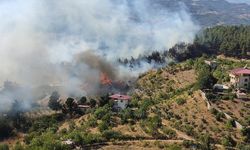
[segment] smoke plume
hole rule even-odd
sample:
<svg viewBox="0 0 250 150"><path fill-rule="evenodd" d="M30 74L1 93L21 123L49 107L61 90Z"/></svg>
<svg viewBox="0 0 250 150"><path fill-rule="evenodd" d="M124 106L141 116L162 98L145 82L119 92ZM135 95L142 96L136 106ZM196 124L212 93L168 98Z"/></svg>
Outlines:
<svg viewBox="0 0 250 150"><path fill-rule="evenodd" d="M44 0L40 1L36 0L1 0L0 3L0 57L1 61L0 66L0 82L2 83L7 80L32 88L44 85L57 85L62 86L65 92L87 94L83 87L88 85L93 92L98 86L98 81L100 73L104 72L114 79L130 75L136 75L139 71L135 73L131 73L123 67L117 66L116 60L119 58L136 57L140 55L149 53L153 50L164 50L169 48L179 42L192 42L195 34L200 28L193 21L185 7L180 3L179 11L171 12L157 5L151 0L140 0L136 1L124 0L59 0ZM3 104L11 101L0 99L0 111ZM32 93L32 91L26 93Z"/></svg>

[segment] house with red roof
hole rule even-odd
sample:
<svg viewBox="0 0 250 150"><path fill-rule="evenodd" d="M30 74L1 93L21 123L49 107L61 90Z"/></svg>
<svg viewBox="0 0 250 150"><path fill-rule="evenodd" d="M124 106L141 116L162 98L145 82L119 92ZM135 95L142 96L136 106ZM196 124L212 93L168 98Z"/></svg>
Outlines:
<svg viewBox="0 0 250 150"><path fill-rule="evenodd" d="M112 106L116 109L118 109L118 110L127 108L128 105L131 99L131 97L127 95L115 94L108 97L114 101L114 106Z"/></svg>
<svg viewBox="0 0 250 150"><path fill-rule="evenodd" d="M233 85L236 89L237 88L249 89L250 87L250 69L247 69L246 67L244 68L238 68L231 70L230 75L229 73L230 78L230 82L232 86Z"/></svg>

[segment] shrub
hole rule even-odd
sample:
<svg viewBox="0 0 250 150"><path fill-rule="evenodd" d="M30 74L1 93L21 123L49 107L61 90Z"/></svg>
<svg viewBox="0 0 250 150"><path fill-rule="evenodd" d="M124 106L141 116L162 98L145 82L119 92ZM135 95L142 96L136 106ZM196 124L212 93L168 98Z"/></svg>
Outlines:
<svg viewBox="0 0 250 150"><path fill-rule="evenodd" d="M103 121L98 125L98 128L101 133L102 132L108 129L109 129L109 124L107 122Z"/></svg>
<svg viewBox="0 0 250 150"><path fill-rule="evenodd" d="M9 146L6 144L0 144L0 150L9 150Z"/></svg>
<svg viewBox="0 0 250 150"><path fill-rule="evenodd" d="M80 145L84 143L83 136L79 133L81 132L76 131L71 132L68 136L67 134L67 139L69 139L73 140L76 144Z"/></svg>
<svg viewBox="0 0 250 150"><path fill-rule="evenodd" d="M97 125L97 119L93 117L90 117L90 118L87 123L87 125L89 125L91 127L96 127Z"/></svg>
<svg viewBox="0 0 250 150"><path fill-rule="evenodd" d="M194 130L193 132L194 128L192 126L188 125L184 125L184 131L185 133L186 131L187 135L191 135L189 136L194 135Z"/></svg>
<svg viewBox="0 0 250 150"><path fill-rule="evenodd" d="M123 109L125 110L121 111L119 115L120 115L121 119L121 123L124 124L128 122L128 119L130 119L134 118L132 110L130 108L126 108L128 109Z"/></svg>
<svg viewBox="0 0 250 150"><path fill-rule="evenodd" d="M170 144L172 145L167 145L166 148L168 150L182 150L182 147L180 145L174 144Z"/></svg>
<svg viewBox="0 0 250 150"><path fill-rule="evenodd" d="M110 110L109 106L107 105L103 106L105 107L101 107L97 109L96 110L94 113L95 117L98 119L102 119L102 117L104 117Z"/></svg>
<svg viewBox="0 0 250 150"><path fill-rule="evenodd" d="M227 136L223 138L221 142L223 146L228 147L235 147L237 143L236 143L230 135L227 135Z"/></svg>
<svg viewBox="0 0 250 150"><path fill-rule="evenodd" d="M197 82L196 86L200 89L212 89L213 85L217 82L217 79L213 77L212 73L211 73L209 68L207 67L202 67L202 70L199 71L199 76L198 74Z"/></svg>
<svg viewBox="0 0 250 150"><path fill-rule="evenodd" d="M177 64L173 61L171 61L171 63L170 61L168 65L171 67L176 65Z"/></svg>
<svg viewBox="0 0 250 150"><path fill-rule="evenodd" d="M209 150L213 149L212 146L213 148L212 142L213 144L213 141L209 134L204 134L206 135L202 135L199 137L200 143L199 147L200 145L200 149L205 150Z"/></svg>
<svg viewBox="0 0 250 150"><path fill-rule="evenodd" d="M233 119L229 119L231 120L228 120L226 124L227 128L231 128L236 127L235 120Z"/></svg>
<svg viewBox="0 0 250 150"><path fill-rule="evenodd" d="M182 105L186 103L186 100L182 98L178 98L177 100L176 98L176 102L178 105Z"/></svg>
<svg viewBox="0 0 250 150"><path fill-rule="evenodd" d="M58 101L60 97L59 93L56 91L54 91L50 97L48 104L48 105L52 110L56 110L56 111L61 109L61 105Z"/></svg>
<svg viewBox="0 0 250 150"><path fill-rule="evenodd" d="M5 119L0 119L0 140L6 138L11 137L9 136L13 135L13 129L9 123L8 124L9 120Z"/></svg>
<svg viewBox="0 0 250 150"><path fill-rule="evenodd" d="M147 119L143 121L142 121L141 125L144 126L144 130L145 129L147 133L151 134L153 136L158 136L158 128L162 126L162 121L160 117L158 116L153 116L155 117L150 117Z"/></svg>
<svg viewBox="0 0 250 150"><path fill-rule="evenodd" d="M164 126L162 130L164 134L165 134L170 138L175 138L176 136L176 131L173 130L166 127L165 128Z"/></svg>
<svg viewBox="0 0 250 150"><path fill-rule="evenodd" d="M221 121L223 117L224 118L225 117L224 113L220 112L218 113L217 113L215 118L216 118L217 121Z"/></svg>
<svg viewBox="0 0 250 150"><path fill-rule="evenodd" d="M217 109L213 108L209 111L214 115L217 115L219 113Z"/></svg>
<svg viewBox="0 0 250 150"><path fill-rule="evenodd" d="M82 96L78 102L78 104L83 105L87 102L87 99L84 95L83 98Z"/></svg>
<svg viewBox="0 0 250 150"><path fill-rule="evenodd" d="M26 149L46 149L61 150L65 150L69 148L65 145L62 145L61 141L60 141L58 136L55 134L51 132L45 132L39 136L34 137L31 142Z"/></svg>
<svg viewBox="0 0 250 150"><path fill-rule="evenodd" d="M101 107L109 103L109 95L107 94L103 96L102 95L99 101L99 104Z"/></svg>
<svg viewBox="0 0 250 150"><path fill-rule="evenodd" d="M25 150L25 148L21 143L17 142L13 148L13 150Z"/></svg>
<svg viewBox="0 0 250 150"><path fill-rule="evenodd" d="M182 144L185 148L189 148L194 146L195 145L197 144L193 142L195 141L185 140L184 140Z"/></svg>
<svg viewBox="0 0 250 150"><path fill-rule="evenodd" d="M102 136L108 140L113 139L121 139L122 138L122 134L119 132L118 132L111 130L105 130L107 131L103 131L102 135L104 135Z"/></svg>
<svg viewBox="0 0 250 150"><path fill-rule="evenodd" d="M92 99L90 99L90 105L92 108L96 106L96 100Z"/></svg>
<svg viewBox="0 0 250 150"><path fill-rule="evenodd" d="M89 134L86 134L83 136L84 140L84 144L89 144L98 143L104 141L104 140L100 134L95 134L87 133Z"/></svg>
<svg viewBox="0 0 250 150"><path fill-rule="evenodd" d="M47 116L36 119L33 123L30 129L30 132L34 131L39 132L43 132L47 129L51 127L57 127L58 125L58 118L60 121L60 116L54 115L56 116Z"/></svg>
<svg viewBox="0 0 250 150"><path fill-rule="evenodd" d="M245 141L246 142L250 142L250 127L246 128L243 128L241 131L242 134L245 138L244 142Z"/></svg>

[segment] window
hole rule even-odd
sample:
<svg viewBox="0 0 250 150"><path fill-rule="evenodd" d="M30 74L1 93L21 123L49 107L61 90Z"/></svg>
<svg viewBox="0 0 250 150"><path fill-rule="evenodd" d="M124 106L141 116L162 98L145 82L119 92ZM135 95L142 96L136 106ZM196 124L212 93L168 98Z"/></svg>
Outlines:
<svg viewBox="0 0 250 150"><path fill-rule="evenodd" d="M122 103L123 103L123 100L119 101Z"/></svg>
<svg viewBox="0 0 250 150"><path fill-rule="evenodd" d="M247 85L249 84L244 84L245 87L249 86Z"/></svg>
<svg viewBox="0 0 250 150"><path fill-rule="evenodd" d="M248 82L248 79L245 79L245 82Z"/></svg>

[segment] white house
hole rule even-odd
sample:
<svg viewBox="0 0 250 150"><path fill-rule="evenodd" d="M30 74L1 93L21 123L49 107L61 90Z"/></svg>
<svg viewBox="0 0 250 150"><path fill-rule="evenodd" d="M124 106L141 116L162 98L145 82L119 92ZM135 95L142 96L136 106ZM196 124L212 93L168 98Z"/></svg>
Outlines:
<svg viewBox="0 0 250 150"><path fill-rule="evenodd" d="M131 99L131 97L126 95L114 94L116 95L111 95L110 97L114 102L114 106L113 106L114 108L119 110L120 109L125 109L128 105Z"/></svg>
<svg viewBox="0 0 250 150"><path fill-rule="evenodd" d="M238 68L233 70L232 70L229 75L230 77L230 81L231 85L232 85L236 88L238 88L249 89L250 85L250 70L245 68Z"/></svg>

